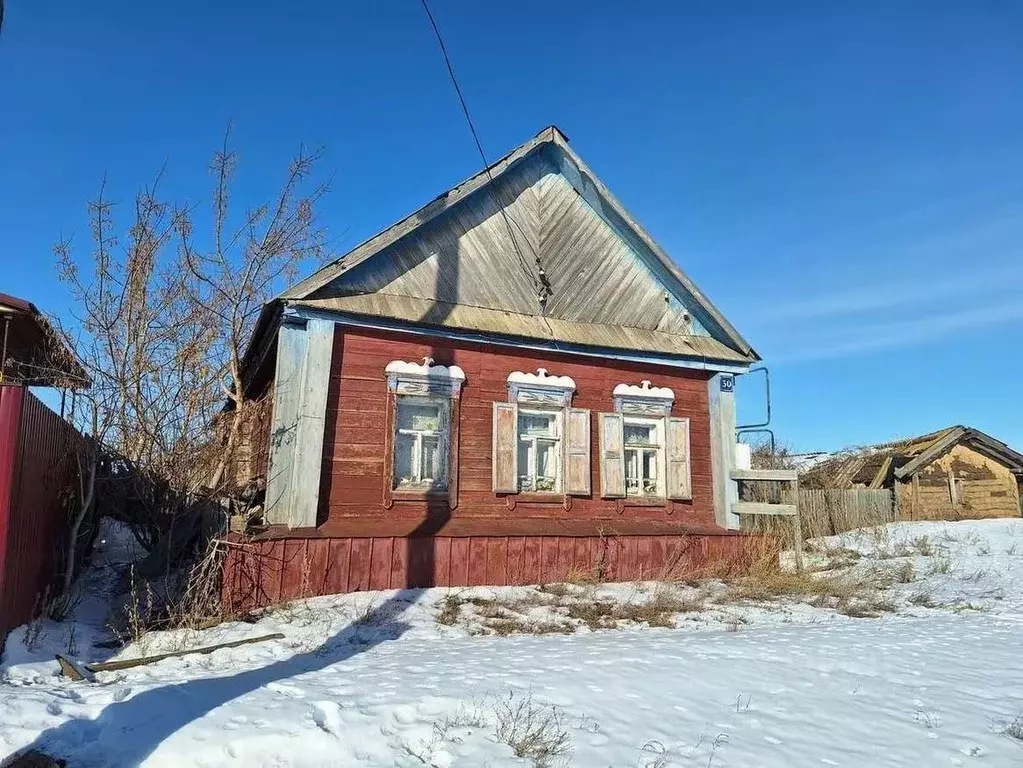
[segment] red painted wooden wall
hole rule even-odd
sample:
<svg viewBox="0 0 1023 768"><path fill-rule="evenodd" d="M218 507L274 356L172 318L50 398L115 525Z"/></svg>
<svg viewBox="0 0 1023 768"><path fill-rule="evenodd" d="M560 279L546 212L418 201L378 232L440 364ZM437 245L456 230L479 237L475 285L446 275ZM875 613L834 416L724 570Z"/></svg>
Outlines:
<svg viewBox="0 0 1023 768"><path fill-rule="evenodd" d="M350 591L412 587L523 584L560 581L582 574L613 580L656 578L671 570L722 556L741 556L750 538L725 531L714 524L707 373L596 358L526 352L518 348L455 342L403 334L338 328L335 332L332 369L326 416L317 528L271 530L254 541L234 540L228 544L223 586L225 599L237 608L255 608L298 597ZM516 495L502 496L492 493L492 402L507 402L507 376L514 371L534 372L542 366L552 375L570 375L577 384L572 406L591 409L591 496L551 502L521 501ZM437 501L396 501L389 509L385 503L387 406L386 364L394 360L418 362L428 355L440 364L461 366L467 377L461 396L458 429L458 490L456 507ZM638 384L643 378L675 392L672 415L690 418L692 501L629 504L600 498L598 412L613 411L612 390L620 383Z"/></svg>
<svg viewBox="0 0 1023 768"><path fill-rule="evenodd" d="M398 537L314 537L272 538L247 542L234 540L227 547L223 593L229 605L236 610L249 610L301 597L357 591L443 586L516 585L562 582L581 576L596 576L606 581L651 580L682 577L689 569L722 557L741 563L744 556L756 551L745 549L752 537L736 534L715 535L555 536L479 536L418 538Z"/></svg>
<svg viewBox="0 0 1023 768"><path fill-rule="evenodd" d="M354 518L380 518L423 517L427 510L427 502L396 502L391 510L384 507L387 387L384 368L392 360L419 362L427 355L439 363L460 365L467 377L461 396L459 427L459 474L457 507L449 513L452 519L504 518L607 519L638 518L666 520L714 530L707 379L705 372L566 355L530 353L518 349L420 338L408 335L338 328L335 335L333 366L326 417L324 456L321 479L319 524L326 530L345 531L344 521ZM491 492L492 402L507 402L507 376L514 371L534 372L542 366L552 375L570 375L577 384L572 406L591 409L591 497L573 497L569 511L559 503L523 503ZM637 384L647 378L656 386L670 387L676 395L672 415L689 417L691 426L692 501L655 505L622 505L599 497L597 412L613 410L612 390L619 383Z"/></svg>
<svg viewBox="0 0 1023 768"><path fill-rule="evenodd" d="M16 386L0 386L0 645L9 630L29 620L40 607L47 589L52 585L61 560L61 547L65 544L67 524L63 496L76 479L74 446L81 437L70 424L48 408L25 388Z"/></svg>

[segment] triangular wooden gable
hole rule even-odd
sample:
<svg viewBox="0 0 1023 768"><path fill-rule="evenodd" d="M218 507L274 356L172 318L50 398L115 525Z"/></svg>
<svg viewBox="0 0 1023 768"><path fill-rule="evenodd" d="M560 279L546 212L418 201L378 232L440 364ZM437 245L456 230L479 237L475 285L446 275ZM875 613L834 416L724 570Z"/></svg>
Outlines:
<svg viewBox="0 0 1023 768"><path fill-rule="evenodd" d="M757 359L755 352L640 226L635 222L572 150L561 132L551 127L484 171L363 244L286 293L283 298L298 302L375 295L420 306L424 300L436 303L437 310L422 317L423 323L451 325L457 315L451 308L465 307L607 327L639 329L682 337L708 337L752 361Z"/></svg>

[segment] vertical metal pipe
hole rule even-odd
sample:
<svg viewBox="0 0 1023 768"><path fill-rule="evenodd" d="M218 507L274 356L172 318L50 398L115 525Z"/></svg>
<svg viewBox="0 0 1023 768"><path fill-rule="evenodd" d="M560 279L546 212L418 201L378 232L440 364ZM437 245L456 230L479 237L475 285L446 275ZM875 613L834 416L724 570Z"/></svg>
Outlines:
<svg viewBox="0 0 1023 768"><path fill-rule="evenodd" d="M4 328L2 346L0 349L0 384L4 383L6 364L7 351L10 319L10 315L5 315L4 320Z"/></svg>

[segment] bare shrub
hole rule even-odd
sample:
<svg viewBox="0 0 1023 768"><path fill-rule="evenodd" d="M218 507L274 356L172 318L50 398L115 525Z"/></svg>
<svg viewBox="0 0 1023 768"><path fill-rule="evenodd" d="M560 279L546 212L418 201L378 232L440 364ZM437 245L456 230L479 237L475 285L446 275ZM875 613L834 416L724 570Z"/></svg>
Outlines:
<svg viewBox="0 0 1023 768"><path fill-rule="evenodd" d="M564 583L552 583L548 584L542 584L537 587L539 591L559 597L564 597L572 593L573 589L571 585Z"/></svg>
<svg viewBox="0 0 1023 768"><path fill-rule="evenodd" d="M24 641L25 648L30 652L34 652L40 648L45 637L43 621L41 617L37 616L31 620L27 626Z"/></svg>
<svg viewBox="0 0 1023 768"><path fill-rule="evenodd" d="M925 591L918 591L909 596L908 601L910 604L921 607L930 608L935 608L938 604L934 599L932 593Z"/></svg>
<svg viewBox="0 0 1023 768"><path fill-rule="evenodd" d="M916 578L916 574L914 566L912 562L907 561L901 564L894 572L894 577L896 582L905 584L913 582Z"/></svg>
<svg viewBox="0 0 1023 768"><path fill-rule="evenodd" d="M448 626L452 626L457 623L461 615L461 609L462 601L456 594L450 594L445 596L441 603L441 607L436 618L437 623Z"/></svg>
<svg viewBox="0 0 1023 768"><path fill-rule="evenodd" d="M915 538L912 543L913 546L921 556L928 557L934 555L934 548L928 536L924 535Z"/></svg>
<svg viewBox="0 0 1023 768"><path fill-rule="evenodd" d="M572 753L570 737L565 727L563 714L555 707L534 700L531 693L524 695L509 692L508 696L494 701L493 708L496 720L495 735L497 739L511 747L517 757L529 759L535 768L550 768L566 760Z"/></svg>
<svg viewBox="0 0 1023 768"><path fill-rule="evenodd" d="M999 729L1000 734L1016 741L1023 748L1023 712L1015 716L1012 720L1002 723Z"/></svg>
<svg viewBox="0 0 1023 768"><path fill-rule="evenodd" d="M864 598L857 598L843 602L838 607L838 612L854 618L875 618L886 612L894 612L898 610L894 602L887 598L880 596L871 596Z"/></svg>
<svg viewBox="0 0 1023 768"><path fill-rule="evenodd" d="M553 634L573 634L576 626L570 623L545 620L535 620L521 616L510 616L508 617L496 618L486 623L486 627L498 635L503 636L514 634L544 635Z"/></svg>

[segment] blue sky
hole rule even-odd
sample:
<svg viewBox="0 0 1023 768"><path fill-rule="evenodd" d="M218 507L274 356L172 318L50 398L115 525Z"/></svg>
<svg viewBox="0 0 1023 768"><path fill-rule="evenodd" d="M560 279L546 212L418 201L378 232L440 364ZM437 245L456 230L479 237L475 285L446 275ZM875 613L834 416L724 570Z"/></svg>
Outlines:
<svg viewBox="0 0 1023 768"><path fill-rule="evenodd" d="M1023 353L1023 4L1011 2L569 2L433 0L433 6L488 154L494 158L554 122L568 134L574 147L762 354L772 371L774 425L781 440L800 450L833 449L967 422L1023 449ZM255 200L272 190L298 143L326 146L325 171L337 174L324 213L340 247L353 245L477 170L480 166L419 0L377 2L59 2L8 3L0 57L0 291L30 298L49 313L66 314L68 299L56 276L50 248L63 232L86 247L85 204L106 173L111 197L125 201L166 162L168 194L208 200L207 161L229 120L234 122L242 195ZM739 384L742 419L759 420L762 386L753 380Z"/></svg>

